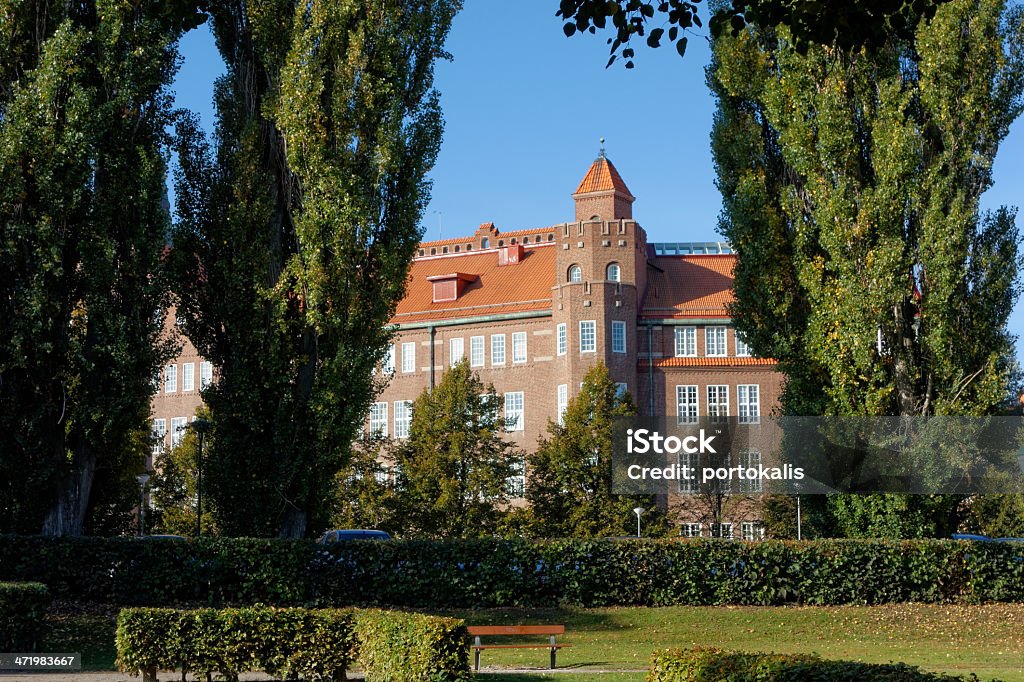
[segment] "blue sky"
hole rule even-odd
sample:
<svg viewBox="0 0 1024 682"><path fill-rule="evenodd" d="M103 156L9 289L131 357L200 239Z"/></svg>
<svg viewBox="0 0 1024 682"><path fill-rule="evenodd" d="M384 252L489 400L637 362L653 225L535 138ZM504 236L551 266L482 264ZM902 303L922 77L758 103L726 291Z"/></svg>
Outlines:
<svg viewBox="0 0 1024 682"><path fill-rule="evenodd" d="M492 0L467 0L465 8L456 18L447 46L454 59L438 65L436 78L446 121L444 141L433 174L432 200L423 220L427 239L470 234L480 223L492 221L501 231L553 225L573 218L572 192L598 152L600 137L606 138L605 149L635 196L634 217L643 225L652 241L708 241L718 239L715 229L722 201L715 187L709 144L713 102L703 80L709 54L704 31L690 34L688 54L681 59L671 47L654 50L638 47L637 69L627 70L617 64L605 70L608 53L604 35L565 38L552 1L518 3L514 14ZM186 36L181 48L185 59L175 83L176 104L200 113L205 127L212 127L212 81L224 68L208 31L204 26ZM994 167L995 186L982 198L985 209L1001 205L1024 206L1024 121L1018 120L1003 144ZM1019 303L1009 325L1016 334L1024 331L1024 304ZM1024 363L1024 348L1018 343L1018 356Z"/></svg>

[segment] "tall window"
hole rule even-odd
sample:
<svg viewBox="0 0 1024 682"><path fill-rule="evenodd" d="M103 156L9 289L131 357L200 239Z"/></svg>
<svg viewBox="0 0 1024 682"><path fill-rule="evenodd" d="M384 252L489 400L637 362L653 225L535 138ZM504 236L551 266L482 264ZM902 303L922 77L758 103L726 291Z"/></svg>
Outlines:
<svg viewBox="0 0 1024 682"><path fill-rule="evenodd" d="M722 523L720 524L710 524L711 537L715 538L732 539L733 537L733 523Z"/></svg>
<svg viewBox="0 0 1024 682"><path fill-rule="evenodd" d="M719 357L727 355L726 327L720 326L710 326L705 328L705 355L711 357Z"/></svg>
<svg viewBox="0 0 1024 682"><path fill-rule="evenodd" d="M512 360L514 364L521 364L527 362L527 334L523 332L512 333Z"/></svg>
<svg viewBox="0 0 1024 682"><path fill-rule="evenodd" d="M369 428L371 436L382 436L386 437L388 434L388 402L378 402L372 404L370 411Z"/></svg>
<svg viewBox="0 0 1024 682"><path fill-rule="evenodd" d="M454 366L464 358L464 339L460 337L461 338L454 338L450 339L450 353L449 351L450 366Z"/></svg>
<svg viewBox="0 0 1024 682"><path fill-rule="evenodd" d="M693 424L698 422L699 413L698 396L698 387L695 385L676 385L677 411L677 424Z"/></svg>
<svg viewBox="0 0 1024 682"><path fill-rule="evenodd" d="M680 527L680 537L697 538L701 537L701 523L696 523L688 522L686 523L682 523Z"/></svg>
<svg viewBox="0 0 1024 682"><path fill-rule="evenodd" d="M504 409L505 425L506 431L524 431L524 392L510 392L504 394Z"/></svg>
<svg viewBox="0 0 1024 682"><path fill-rule="evenodd" d="M596 322L592 320L580 322L580 353L592 352L596 352Z"/></svg>
<svg viewBox="0 0 1024 682"><path fill-rule="evenodd" d="M728 385L707 385L707 411L713 422L720 422L725 421L729 411Z"/></svg>
<svg viewBox="0 0 1024 682"><path fill-rule="evenodd" d="M686 494L698 494L700 491L700 474L698 454L693 453L679 452L679 467L687 467L682 470L689 474L689 478L680 477L678 483L679 492Z"/></svg>
<svg viewBox="0 0 1024 682"><path fill-rule="evenodd" d="M616 397L621 400L625 398L625 397L628 392L628 384L625 382L616 382L615 386L616 388Z"/></svg>
<svg viewBox="0 0 1024 682"><path fill-rule="evenodd" d="M759 397L759 385L754 384L750 385L737 385L738 405L738 422L744 424L755 424L760 422Z"/></svg>
<svg viewBox="0 0 1024 682"><path fill-rule="evenodd" d="M504 365L506 360L505 335L503 334L491 335L491 362L492 366L497 365Z"/></svg>
<svg viewBox="0 0 1024 682"><path fill-rule="evenodd" d="M747 343L743 340L738 332L735 334L736 348L736 357L750 357L751 353L750 348Z"/></svg>
<svg viewBox="0 0 1024 682"><path fill-rule="evenodd" d="M620 282L620 266L616 263L612 263L607 266L606 273L606 280L613 282Z"/></svg>
<svg viewBox="0 0 1024 682"><path fill-rule="evenodd" d="M612 353L626 353L626 323L623 321L612 321Z"/></svg>
<svg viewBox="0 0 1024 682"><path fill-rule="evenodd" d="M177 364L165 365L165 374L164 389L166 393L177 392Z"/></svg>
<svg viewBox="0 0 1024 682"><path fill-rule="evenodd" d="M470 340L470 363L472 367L482 367L484 364L485 350L484 346L485 340L483 336L473 336Z"/></svg>
<svg viewBox="0 0 1024 682"><path fill-rule="evenodd" d="M748 541L763 540L765 536L765 530L763 524L756 521L750 522L743 522L741 526L742 530L742 539Z"/></svg>
<svg viewBox="0 0 1024 682"><path fill-rule="evenodd" d="M567 353L567 323L562 323L557 325L556 331L557 341L557 354L561 356Z"/></svg>
<svg viewBox="0 0 1024 682"><path fill-rule="evenodd" d="M696 337L696 327L675 327L675 357L695 357L697 354Z"/></svg>
<svg viewBox="0 0 1024 682"><path fill-rule="evenodd" d="M402 373L411 373L416 371L416 362L415 358L416 344L413 342L407 342L402 344Z"/></svg>
<svg viewBox="0 0 1024 682"><path fill-rule="evenodd" d="M754 450L747 450L740 453L740 464L744 470L754 469L757 470L761 465L762 460L760 451ZM744 477L740 479L740 493L761 493L763 489L762 481L758 478L747 478L744 472Z"/></svg>
<svg viewBox="0 0 1024 682"><path fill-rule="evenodd" d="M182 392L190 392L194 390L194 363L184 363L182 366Z"/></svg>
<svg viewBox="0 0 1024 682"><path fill-rule="evenodd" d="M395 372L396 362L396 345L391 344L386 355L385 356L382 371L386 374L392 374Z"/></svg>
<svg viewBox="0 0 1024 682"><path fill-rule="evenodd" d="M203 390L211 384L213 379L213 370L212 363L207 361L200 362L200 390Z"/></svg>
<svg viewBox="0 0 1024 682"><path fill-rule="evenodd" d="M410 431L412 412L412 401L394 401L394 434L396 438L408 438Z"/></svg>
<svg viewBox="0 0 1024 682"><path fill-rule="evenodd" d="M564 415L568 405L568 384L561 384L557 386L556 397L556 412L558 425L564 425Z"/></svg>
<svg viewBox="0 0 1024 682"><path fill-rule="evenodd" d="M187 427L188 421L186 417L175 417L171 419L171 447L177 446L185 434L185 430Z"/></svg>
<svg viewBox="0 0 1024 682"><path fill-rule="evenodd" d="M167 424L166 419L153 419L153 430L152 435L154 439L152 453L155 455L159 454L164 447L166 442Z"/></svg>
<svg viewBox="0 0 1024 682"><path fill-rule="evenodd" d="M582 271L579 265L572 265L569 269L567 278L568 282L572 283L581 282L582 280Z"/></svg>
<svg viewBox="0 0 1024 682"><path fill-rule="evenodd" d="M512 462L510 466L512 474L508 481L508 492L511 497L516 498L523 498L525 491L525 463L520 459Z"/></svg>

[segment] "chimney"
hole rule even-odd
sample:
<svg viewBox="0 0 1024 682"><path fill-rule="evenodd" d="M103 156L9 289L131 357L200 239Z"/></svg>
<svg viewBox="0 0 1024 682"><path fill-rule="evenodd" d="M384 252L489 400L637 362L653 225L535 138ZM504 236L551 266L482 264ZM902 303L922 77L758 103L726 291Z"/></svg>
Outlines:
<svg viewBox="0 0 1024 682"><path fill-rule="evenodd" d="M524 253L524 248L522 244L513 244L515 245L505 246L499 249L498 254L498 266L503 266L516 265L523 259Z"/></svg>

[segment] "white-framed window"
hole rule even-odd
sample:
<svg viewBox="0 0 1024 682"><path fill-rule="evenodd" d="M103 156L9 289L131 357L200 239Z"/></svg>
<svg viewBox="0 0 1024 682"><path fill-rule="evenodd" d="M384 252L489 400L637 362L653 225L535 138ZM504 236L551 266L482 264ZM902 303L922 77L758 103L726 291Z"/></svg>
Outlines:
<svg viewBox="0 0 1024 682"><path fill-rule="evenodd" d="M200 363L200 390L203 390L213 383L213 367L211 362L204 361Z"/></svg>
<svg viewBox="0 0 1024 682"><path fill-rule="evenodd" d="M759 395L759 384L752 384L750 385L738 385L737 388L738 405L737 409L738 415L738 422L742 424L755 424L760 422Z"/></svg>
<svg viewBox="0 0 1024 682"><path fill-rule="evenodd" d="M371 436L381 436L386 437L388 434L388 402L376 402L371 405L369 423L369 432Z"/></svg>
<svg viewBox="0 0 1024 682"><path fill-rule="evenodd" d="M623 399L628 391L628 384L624 382L616 382L615 386L616 390L616 396L619 400Z"/></svg>
<svg viewBox="0 0 1024 682"><path fill-rule="evenodd" d="M680 525L680 537L699 538L702 534L702 523L687 522Z"/></svg>
<svg viewBox="0 0 1024 682"><path fill-rule="evenodd" d="M485 336L473 336L470 340L470 363L472 367L481 367L484 365L485 351Z"/></svg>
<svg viewBox="0 0 1024 682"><path fill-rule="evenodd" d="M736 331L735 335L736 351L736 357L750 357L751 353L749 345L742 339L740 334Z"/></svg>
<svg viewBox="0 0 1024 682"><path fill-rule="evenodd" d="M460 337L450 339L450 347L449 354L450 366L454 366L464 359L464 339Z"/></svg>
<svg viewBox="0 0 1024 682"><path fill-rule="evenodd" d="M690 475L688 479L681 475L678 481L678 489L680 493L689 494L698 494L700 491L700 477L699 459L697 453L692 453L680 452L678 456L678 462L683 471Z"/></svg>
<svg viewBox="0 0 1024 682"><path fill-rule="evenodd" d="M567 281L571 283L576 283L582 281L582 271L579 265L572 265L568 270Z"/></svg>
<svg viewBox="0 0 1024 682"><path fill-rule="evenodd" d="M383 373L388 374L392 374L395 372L396 362L396 345L391 343L385 356L382 368Z"/></svg>
<svg viewBox="0 0 1024 682"><path fill-rule="evenodd" d="M556 335L557 355L561 356L567 353L567 323L559 323L556 328Z"/></svg>
<svg viewBox="0 0 1024 682"><path fill-rule="evenodd" d="M568 384L561 384L557 386L556 393L556 409L557 421L559 425L564 425L564 417L568 404Z"/></svg>
<svg viewBox="0 0 1024 682"><path fill-rule="evenodd" d="M761 453L756 450L745 450L740 453L740 464L744 470L744 476L740 480L739 488L741 493L761 493L763 489L763 484L760 478L748 478L746 475L746 470L758 470L761 465L762 461Z"/></svg>
<svg viewBox="0 0 1024 682"><path fill-rule="evenodd" d="M163 418L153 419L152 436L154 440L152 451L154 455L159 454L166 445L167 421Z"/></svg>
<svg viewBox="0 0 1024 682"><path fill-rule="evenodd" d="M415 342L406 342L402 344L402 373L412 373L416 371L416 346Z"/></svg>
<svg viewBox="0 0 1024 682"><path fill-rule="evenodd" d="M524 431L524 392L509 392L504 394L504 409L505 427L506 431Z"/></svg>
<svg viewBox="0 0 1024 682"><path fill-rule="evenodd" d="M527 362L527 334L523 332L512 333L512 362L515 364L522 364Z"/></svg>
<svg viewBox="0 0 1024 682"><path fill-rule="evenodd" d="M512 471L512 475L508 480L508 494L513 498L523 498L525 493L525 463L520 459L511 463L510 467Z"/></svg>
<svg viewBox="0 0 1024 682"><path fill-rule="evenodd" d="M694 357L697 355L696 334L697 332L696 327L688 326L684 327L675 327L674 354L677 357Z"/></svg>
<svg viewBox="0 0 1024 682"><path fill-rule="evenodd" d="M171 447L177 446L185 435L185 431L189 420L185 417L175 417L171 419Z"/></svg>
<svg viewBox="0 0 1024 682"><path fill-rule="evenodd" d="M195 367L194 363L183 363L182 368L182 392L189 392L194 391L194 377Z"/></svg>
<svg viewBox="0 0 1024 682"><path fill-rule="evenodd" d="M709 357L718 357L727 356L727 337L726 332L727 328L723 326L709 326L705 328L705 355Z"/></svg>
<svg viewBox="0 0 1024 682"><path fill-rule="evenodd" d="M765 536L765 530L763 525L761 522L753 521L742 522L741 527L742 539L748 541L763 540Z"/></svg>
<svg viewBox="0 0 1024 682"><path fill-rule="evenodd" d="M729 387L726 385L707 385L707 414L713 421L718 422L724 421L728 417L729 411Z"/></svg>
<svg viewBox="0 0 1024 682"><path fill-rule="evenodd" d="M166 393L172 393L177 391L177 365L175 364L165 365L164 380L164 389Z"/></svg>
<svg viewBox="0 0 1024 682"><path fill-rule="evenodd" d="M596 323L593 319L586 321L580 321L579 325L580 329L580 353L596 352Z"/></svg>
<svg viewBox="0 0 1024 682"><path fill-rule="evenodd" d="M697 385L676 385L677 421L678 424L693 424L698 422L699 414L699 404L698 389Z"/></svg>
<svg viewBox="0 0 1024 682"><path fill-rule="evenodd" d="M396 438L409 438L412 414L412 401L394 401L394 434Z"/></svg>
<svg viewBox="0 0 1024 682"><path fill-rule="evenodd" d="M390 475L390 467L382 464L374 470L374 476L377 483L381 485L386 485L389 483Z"/></svg>
<svg viewBox="0 0 1024 682"><path fill-rule="evenodd" d="M733 523L721 523L719 524L710 524L710 536L713 538L733 539Z"/></svg>
<svg viewBox="0 0 1024 682"><path fill-rule="evenodd" d="M504 365L506 361L506 355L505 334L496 334L491 336L491 362L492 366L500 365Z"/></svg>
<svg viewBox="0 0 1024 682"><path fill-rule="evenodd" d="M621 271L620 266L616 263L612 263L607 266L606 271L606 280L613 282L620 282L621 275Z"/></svg>
<svg viewBox="0 0 1024 682"><path fill-rule="evenodd" d="M626 353L626 323L623 321L612 321L611 325L612 349L612 353Z"/></svg>

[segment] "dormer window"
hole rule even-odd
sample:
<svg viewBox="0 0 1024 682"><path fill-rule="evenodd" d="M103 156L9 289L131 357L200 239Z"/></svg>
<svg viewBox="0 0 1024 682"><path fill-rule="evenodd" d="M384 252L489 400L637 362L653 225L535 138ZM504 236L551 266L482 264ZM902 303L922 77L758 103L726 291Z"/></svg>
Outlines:
<svg viewBox="0 0 1024 682"><path fill-rule="evenodd" d="M606 279L611 282L620 282L620 266L616 263L612 263L607 266L606 273Z"/></svg>
<svg viewBox="0 0 1024 682"><path fill-rule="evenodd" d="M425 278L433 284L433 292L432 301L435 303L453 301L457 300L462 294L467 284L476 281L478 275L457 272L454 273L432 276Z"/></svg>
<svg viewBox="0 0 1024 682"><path fill-rule="evenodd" d="M577 283L582 281L582 271L579 265L572 265L568 271L568 279L567 277L569 283Z"/></svg>

